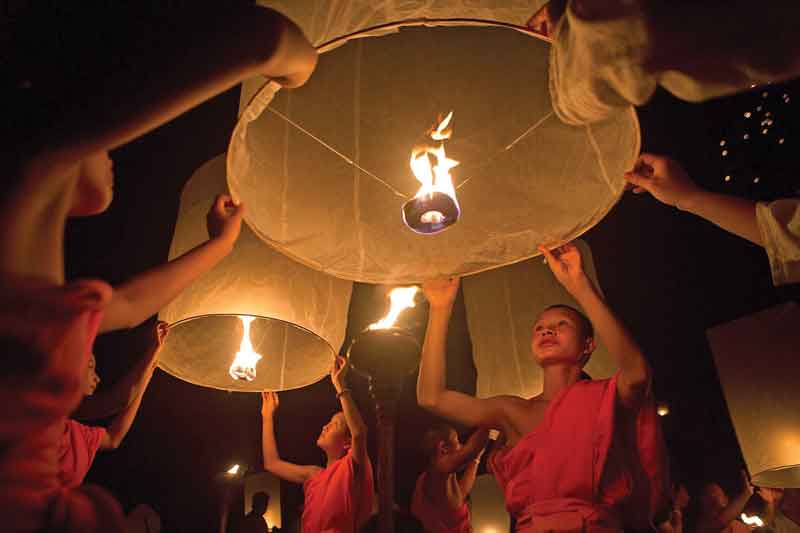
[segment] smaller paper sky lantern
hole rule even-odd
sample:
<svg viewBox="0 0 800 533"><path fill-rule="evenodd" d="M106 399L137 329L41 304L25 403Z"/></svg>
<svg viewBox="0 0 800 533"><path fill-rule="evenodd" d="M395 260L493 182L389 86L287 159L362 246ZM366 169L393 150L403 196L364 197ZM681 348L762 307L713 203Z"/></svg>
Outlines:
<svg viewBox="0 0 800 533"><path fill-rule="evenodd" d="M742 453L754 485L775 488L800 488L800 387L800 367L797 356L800 343L800 306L795 303L788 303L711 328L707 333L722 388Z"/></svg>
<svg viewBox="0 0 800 533"><path fill-rule="evenodd" d="M344 340L352 283L335 278L302 265L274 250L243 224L240 235L231 253L212 269L196 280L160 312L160 318L170 324L170 333L166 338L159 362L161 368L179 379L202 386L235 391L287 390L305 386L326 377L336 352ZM170 260L181 255L207 240L206 214L216 194L227 192L225 155L221 155L201 166L184 186L170 253Z"/></svg>

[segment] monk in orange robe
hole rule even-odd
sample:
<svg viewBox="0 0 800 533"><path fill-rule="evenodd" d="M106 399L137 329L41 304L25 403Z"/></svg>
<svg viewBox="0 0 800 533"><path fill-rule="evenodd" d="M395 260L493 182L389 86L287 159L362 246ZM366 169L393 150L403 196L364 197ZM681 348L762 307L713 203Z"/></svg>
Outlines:
<svg viewBox="0 0 800 533"><path fill-rule="evenodd" d="M367 452L367 429L344 378L349 368L347 360L338 356L330 376L343 410L335 413L328 424L324 426L317 440L317 445L325 452L327 460L325 469L315 465L300 465L283 460L279 455L274 435L273 417L279 403L277 394L273 392L262 392L262 438L265 469L285 480L304 485L304 507L301 521L303 532L338 533L356 533L372 514L374 497L373 469Z"/></svg>
<svg viewBox="0 0 800 533"><path fill-rule="evenodd" d="M491 453L489 465L503 490L508 511L516 518L518 533L549 532L619 532L625 527L647 526L668 502L666 456L652 398L650 369L637 343L606 305L593 283L584 273L579 250L571 243L553 251L540 248L556 278L581 305L589 317L569 306L557 305L546 309L533 324L531 350L543 370L544 391L533 398L502 396L480 399L445 388L445 351L447 327L460 282L454 278L427 282L422 287L431 306L417 389L418 404L438 415L468 426L488 427L502 431L507 445ZM581 373L595 347L595 327L620 367L616 374L608 380L582 380Z"/></svg>

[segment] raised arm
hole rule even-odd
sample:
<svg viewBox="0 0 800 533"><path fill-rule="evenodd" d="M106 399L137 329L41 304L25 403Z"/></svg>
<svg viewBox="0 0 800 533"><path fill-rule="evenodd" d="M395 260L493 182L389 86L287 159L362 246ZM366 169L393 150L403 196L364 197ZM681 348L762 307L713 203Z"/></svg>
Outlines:
<svg viewBox="0 0 800 533"><path fill-rule="evenodd" d="M330 373L331 380L341 404L343 413L349 430L351 435L351 445L353 460L358 464L364 464L368 458L367 453L367 427L362 418L357 405L352 397L351 390L347 387L346 376L349 369L349 362L341 356L337 356Z"/></svg>
<svg viewBox="0 0 800 533"><path fill-rule="evenodd" d="M100 445L100 449L105 450L118 448L131 428L140 407L143 396L151 380L158 361L158 356L168 331L166 323L158 322L155 329L155 345L149 349L143 359L146 363L132 390L133 398L112 421L106 432Z"/></svg>
<svg viewBox="0 0 800 533"><path fill-rule="evenodd" d="M493 398L481 399L446 388L446 343L448 326L459 285L459 278L444 278L423 283L423 291L430 305L428 324L422 351L417 387L417 401L420 406L444 418L472 427L501 428L503 415L500 400Z"/></svg>
<svg viewBox="0 0 800 533"><path fill-rule="evenodd" d="M110 417L120 412L131 404L148 384L143 378L154 365L161 342L160 339L166 334L168 326L165 322L158 321L153 331L152 338L143 355L127 373L109 389L100 391L85 399L71 417L81 420L90 420Z"/></svg>
<svg viewBox="0 0 800 533"><path fill-rule="evenodd" d="M231 251L240 231L244 205L234 205L229 195L218 195L211 207L207 216L207 227L210 239L174 260L155 267L137 276L115 288L111 301L104 315L100 328L101 332L136 326L161 309L197 278L212 268Z"/></svg>
<svg viewBox="0 0 800 533"><path fill-rule="evenodd" d="M739 517L754 492L753 487L750 483L746 471L741 471L742 489L738 495L730 500L727 506L714 516L710 516L700 520L698 526L698 530L707 530L718 531L727 527L735 520Z"/></svg>
<svg viewBox="0 0 800 533"><path fill-rule="evenodd" d="M479 429L472 434L465 445L461 450L468 449L468 452L464 458L465 467L459 478L459 483L463 497L465 497L470 494L474 484L480 462L488 441L488 430Z"/></svg>
<svg viewBox="0 0 800 533"><path fill-rule="evenodd" d="M278 407L279 401L277 393L264 391L262 395L262 444L264 468L282 479L295 483L302 484L322 469L312 465L300 465L282 460L279 455L275 439L273 419L275 411Z"/></svg>
<svg viewBox="0 0 800 533"><path fill-rule="evenodd" d="M681 166L671 158L647 153L642 153L633 170L625 174L625 179L634 186L633 193L648 192L659 201L704 218L725 230L759 245L763 246L762 240L756 217L756 203L748 199L706 191L696 185Z"/></svg>
<svg viewBox="0 0 800 533"><path fill-rule="evenodd" d="M85 101L74 102L64 120L69 136L63 136L61 128L53 127L50 135L44 136L27 169L34 172L39 179L64 175L69 168L93 153L111 150L140 136L246 79L258 75L269 77L289 88L304 84L316 65L317 53L296 25L275 10L255 6L228 6L217 10L198 10L190 22L170 36L171 40L149 54L140 54L127 58L132 65L105 80L98 88L103 94L85 94ZM125 94L124 99L112 97Z"/></svg>
<svg viewBox="0 0 800 533"><path fill-rule="evenodd" d="M576 246L570 243L550 252L544 247L539 248L556 278L577 301L586 313L620 369L620 375L618 379L618 393L623 405L633 408L642 399L649 388L651 377L650 369L638 344L625 327L605 303L591 280L583 270L580 252Z"/></svg>

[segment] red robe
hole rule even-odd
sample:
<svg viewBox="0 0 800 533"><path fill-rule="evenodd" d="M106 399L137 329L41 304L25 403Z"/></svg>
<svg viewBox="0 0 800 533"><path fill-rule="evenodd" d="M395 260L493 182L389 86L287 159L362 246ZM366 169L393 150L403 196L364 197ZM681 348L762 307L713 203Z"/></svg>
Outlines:
<svg viewBox="0 0 800 533"><path fill-rule="evenodd" d="M302 533L356 533L372 514L374 497L374 486L372 465L368 457L364 464L355 464L351 451L318 473L304 483L304 507L302 517Z"/></svg>
<svg viewBox="0 0 800 533"><path fill-rule="evenodd" d="M4 339L7 351L0 356L0 484L0 521L3 531L37 531L43 529L63 531L123 531L124 525L120 505L104 489L88 486L68 488L61 478L60 451L69 414L76 408L82 396L80 385L87 368L92 346L102 313L84 308L66 299L61 286L22 291L0 314L0 334Z"/></svg>
<svg viewBox="0 0 800 533"><path fill-rule="evenodd" d="M422 524L427 533L472 533L470 518L470 513L466 502L455 513L437 507L426 498L424 487L428 472L423 472L417 480L411 503L411 512Z"/></svg>
<svg viewBox="0 0 800 533"><path fill-rule="evenodd" d="M648 399L635 413L629 413L631 424L626 425L617 420L620 413L617 397L618 372L612 379L580 381L559 393L549 404L542 423L512 447L501 448L490 457L491 468L504 493L507 510L516 518L518 532L559 531L619 532L623 526L646 527L666 497L668 484L666 454L653 402Z"/></svg>

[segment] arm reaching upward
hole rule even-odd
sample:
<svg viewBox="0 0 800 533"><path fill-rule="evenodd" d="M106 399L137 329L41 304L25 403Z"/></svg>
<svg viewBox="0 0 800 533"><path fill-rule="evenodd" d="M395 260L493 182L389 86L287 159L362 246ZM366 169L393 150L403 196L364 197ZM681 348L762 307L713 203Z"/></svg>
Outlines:
<svg viewBox="0 0 800 533"><path fill-rule="evenodd" d="M364 464L367 459L367 427L362 418L355 402L352 397L350 389L346 387L346 376L349 369L349 361L338 355L330 372L331 381L336 391L342 406L342 410L349 430L351 435L351 445L353 460L358 464Z"/></svg>
<svg viewBox="0 0 800 533"><path fill-rule="evenodd" d="M417 403L422 407L440 416L467 426L478 427L497 428L501 427L503 414L501 402L498 398L481 399L446 388L446 341L449 321L459 285L459 278L444 278L423 283L423 291L430 305L428 324L422 351L417 387Z"/></svg>
<svg viewBox="0 0 800 533"><path fill-rule="evenodd" d="M488 430L479 429L472 434L465 447L470 447L469 461L459 478L459 483L462 495L465 497L470 494L474 485L481 459L486 447L488 440ZM474 449L479 446L477 454L474 454ZM472 443L473 439L475 439L476 443Z"/></svg>
<svg viewBox="0 0 800 533"><path fill-rule="evenodd" d="M580 252L574 244L567 244L553 251L548 250L542 246L540 250L544 255L551 270L557 279L578 302L584 310L620 368L620 376L618 382L618 393L623 405L630 407L636 406L649 389L651 375L649 367L639 346L625 327L605 303L591 280L583 271Z"/></svg>
<svg viewBox="0 0 800 533"><path fill-rule="evenodd" d="M721 530L729 526L735 520L739 517L754 492L753 487L750 483L747 473L744 471L741 472L742 484L742 489L740 494L730 500L727 506L714 516L706 517L700 520L699 529Z"/></svg>
<svg viewBox="0 0 800 533"><path fill-rule="evenodd" d="M158 356L168 331L167 324L163 322L157 322L155 329L155 343L148 351L144 359L147 363L140 375L133 389L134 398L113 420L106 432L100 445L101 450L117 449L121 444L132 426L139 409L144 394L150 382L158 361Z"/></svg>
<svg viewBox="0 0 800 533"><path fill-rule="evenodd" d="M100 328L101 332L136 326L161 309L197 278L211 269L231 251L239 234L245 205L234 203L229 195L217 195L207 215L207 227L210 239L174 260L150 269L115 288L111 301L105 312Z"/></svg>
<svg viewBox="0 0 800 533"><path fill-rule="evenodd" d="M274 434L273 416L275 411L278 407L279 401L277 393L264 391L262 395L262 445L264 468L282 479L295 483L302 484L322 469L312 465L300 465L282 460L279 455Z"/></svg>
<svg viewBox="0 0 800 533"><path fill-rule="evenodd" d="M762 240L756 217L756 203L750 200L727 195L714 193L704 190L695 184L680 165L674 160L667 157L644 153L639 158L633 170L625 174L625 179L634 186L633 192L637 194L648 192L660 202L694 214L707 220L727 231L762 246Z"/></svg>

